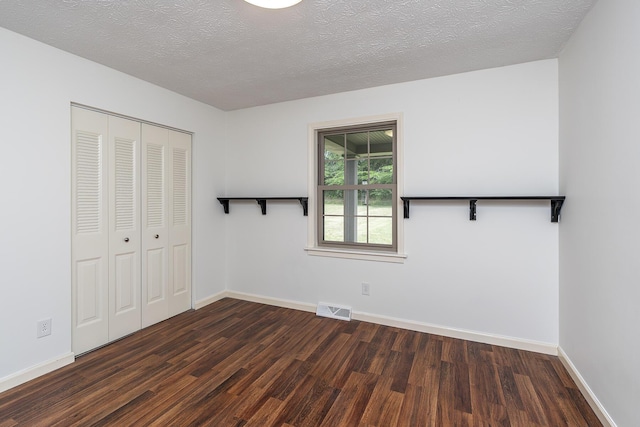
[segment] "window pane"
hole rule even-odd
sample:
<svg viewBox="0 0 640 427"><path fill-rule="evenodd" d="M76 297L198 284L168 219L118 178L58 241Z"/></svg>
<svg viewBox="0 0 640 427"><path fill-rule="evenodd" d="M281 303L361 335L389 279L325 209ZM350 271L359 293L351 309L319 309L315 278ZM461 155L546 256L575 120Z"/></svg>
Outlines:
<svg viewBox="0 0 640 427"><path fill-rule="evenodd" d="M324 185L341 185L345 184L344 175L345 134L339 134L337 135L329 135L324 138Z"/></svg>
<svg viewBox="0 0 640 427"><path fill-rule="evenodd" d="M358 175L359 159L350 159L346 160L345 167L345 185L355 185L358 180Z"/></svg>
<svg viewBox="0 0 640 427"><path fill-rule="evenodd" d="M344 207L343 190L323 190L324 199L323 212L326 215L344 215Z"/></svg>
<svg viewBox="0 0 640 427"><path fill-rule="evenodd" d="M368 136L369 132L362 132L350 133L346 135L346 158L349 159L368 158Z"/></svg>
<svg viewBox="0 0 640 427"><path fill-rule="evenodd" d="M365 159L359 159L358 161L357 184L360 185L369 183L369 161L366 157Z"/></svg>
<svg viewBox="0 0 640 427"><path fill-rule="evenodd" d="M367 239L368 231L367 222L367 218L365 217L357 217L356 221L357 223L357 242L360 243L368 243Z"/></svg>
<svg viewBox="0 0 640 427"><path fill-rule="evenodd" d="M357 215L361 216L365 216L368 215L368 209L367 209L369 201L369 197L368 190L358 190L358 198L357 211Z"/></svg>
<svg viewBox="0 0 640 427"><path fill-rule="evenodd" d="M344 242L344 217L340 216L325 216L324 219L323 229L324 231L324 241L340 242Z"/></svg>
<svg viewBox="0 0 640 427"><path fill-rule="evenodd" d="M344 216L344 199L342 190L323 190L324 200L323 210L324 214L322 229L325 241L336 242L344 242Z"/></svg>
<svg viewBox="0 0 640 427"><path fill-rule="evenodd" d="M370 132L370 157L393 156L393 132L391 128L387 130L383 130Z"/></svg>
<svg viewBox="0 0 640 427"><path fill-rule="evenodd" d="M350 215L355 216L357 213L357 198L358 194L357 190L344 190L344 215Z"/></svg>
<svg viewBox="0 0 640 427"><path fill-rule="evenodd" d="M392 225L393 223L392 218L383 218L369 217L369 243L391 245L392 243Z"/></svg>
<svg viewBox="0 0 640 427"><path fill-rule="evenodd" d="M351 215L344 216L344 242L349 243L353 243L357 241L357 228L356 217Z"/></svg>
<svg viewBox="0 0 640 427"><path fill-rule="evenodd" d="M370 184L393 184L393 158L372 158L370 161Z"/></svg>
<svg viewBox="0 0 640 427"><path fill-rule="evenodd" d="M367 217L345 216L344 219L344 242L349 243L367 243L367 235L368 231L367 226Z"/></svg>
<svg viewBox="0 0 640 427"><path fill-rule="evenodd" d="M393 203L392 190L388 189L374 189L369 191L369 216L387 216L391 217L393 210L392 211Z"/></svg>

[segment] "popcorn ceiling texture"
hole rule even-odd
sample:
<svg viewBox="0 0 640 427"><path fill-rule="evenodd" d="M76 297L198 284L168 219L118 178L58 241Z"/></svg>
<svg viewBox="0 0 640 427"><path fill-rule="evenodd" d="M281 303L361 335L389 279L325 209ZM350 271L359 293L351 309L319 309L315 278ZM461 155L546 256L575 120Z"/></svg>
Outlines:
<svg viewBox="0 0 640 427"><path fill-rule="evenodd" d="M231 110L296 99L556 57L565 43L596 0L304 0L293 8L278 10L260 9L241 0L11 0L0 0L0 26L145 80L224 110Z"/></svg>

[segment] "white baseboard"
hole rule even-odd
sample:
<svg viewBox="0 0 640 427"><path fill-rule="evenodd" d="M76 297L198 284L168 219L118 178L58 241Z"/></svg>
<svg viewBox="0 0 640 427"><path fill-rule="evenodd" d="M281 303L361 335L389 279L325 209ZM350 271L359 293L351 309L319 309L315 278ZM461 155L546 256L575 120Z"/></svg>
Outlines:
<svg viewBox="0 0 640 427"><path fill-rule="evenodd" d="M32 367L17 372L6 377L0 379L0 392L5 391L31 380L72 363L75 361L75 357L74 353L70 352L55 359L41 363Z"/></svg>
<svg viewBox="0 0 640 427"><path fill-rule="evenodd" d="M511 337L466 330L436 325L415 321L402 319L386 316L354 311L352 314L353 319L389 326L437 335L495 345L529 351L552 355L557 355L557 346L554 344Z"/></svg>
<svg viewBox="0 0 640 427"><path fill-rule="evenodd" d="M352 319L410 330L479 342L552 355L557 355L557 345L549 343L470 331L440 326L414 321L367 313L353 311ZM226 291L226 297L234 298L247 301L316 313L316 304L293 301L234 291Z"/></svg>
<svg viewBox="0 0 640 427"><path fill-rule="evenodd" d="M314 304L297 302L297 301L261 296L261 295L232 291L223 291L211 296L203 299L196 302L194 308L197 310L224 298L232 298L250 302L258 303L310 312L316 312L316 307Z"/></svg>
<svg viewBox="0 0 640 427"><path fill-rule="evenodd" d="M223 291L208 297L202 299L195 302L194 307L195 311L196 310L200 309L210 304L220 300L226 297L228 292L227 291Z"/></svg>
<svg viewBox="0 0 640 427"><path fill-rule="evenodd" d="M232 291L227 291L227 297L253 302L285 308L293 309L315 313L316 309L316 304L304 303L296 301L269 297L254 294Z"/></svg>
<svg viewBox="0 0 640 427"><path fill-rule="evenodd" d="M616 427L615 423L606 410L597 398L568 356L561 347L558 347L558 357L563 364L578 387L580 391L601 422L606 427Z"/></svg>

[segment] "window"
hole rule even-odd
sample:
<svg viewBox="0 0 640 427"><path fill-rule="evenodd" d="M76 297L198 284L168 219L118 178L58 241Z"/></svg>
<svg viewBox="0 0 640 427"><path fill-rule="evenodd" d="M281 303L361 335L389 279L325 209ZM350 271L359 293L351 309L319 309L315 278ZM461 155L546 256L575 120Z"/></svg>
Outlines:
<svg viewBox="0 0 640 427"><path fill-rule="evenodd" d="M363 125L317 130L318 167L317 190L317 243L319 248L332 248L355 249L370 251L397 251L397 142L397 121L389 121Z"/></svg>

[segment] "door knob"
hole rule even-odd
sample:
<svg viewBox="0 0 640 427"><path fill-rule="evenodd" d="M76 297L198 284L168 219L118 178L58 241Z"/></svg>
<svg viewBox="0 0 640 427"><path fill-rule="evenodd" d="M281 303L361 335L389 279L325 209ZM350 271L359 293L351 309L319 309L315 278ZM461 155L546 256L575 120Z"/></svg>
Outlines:
<svg viewBox="0 0 640 427"><path fill-rule="evenodd" d="M157 235L156 233L155 238L158 239L159 237L158 233Z"/></svg>
<svg viewBox="0 0 640 427"><path fill-rule="evenodd" d="M125 237L124 240L124 242L129 242L129 238L127 237Z"/></svg>

